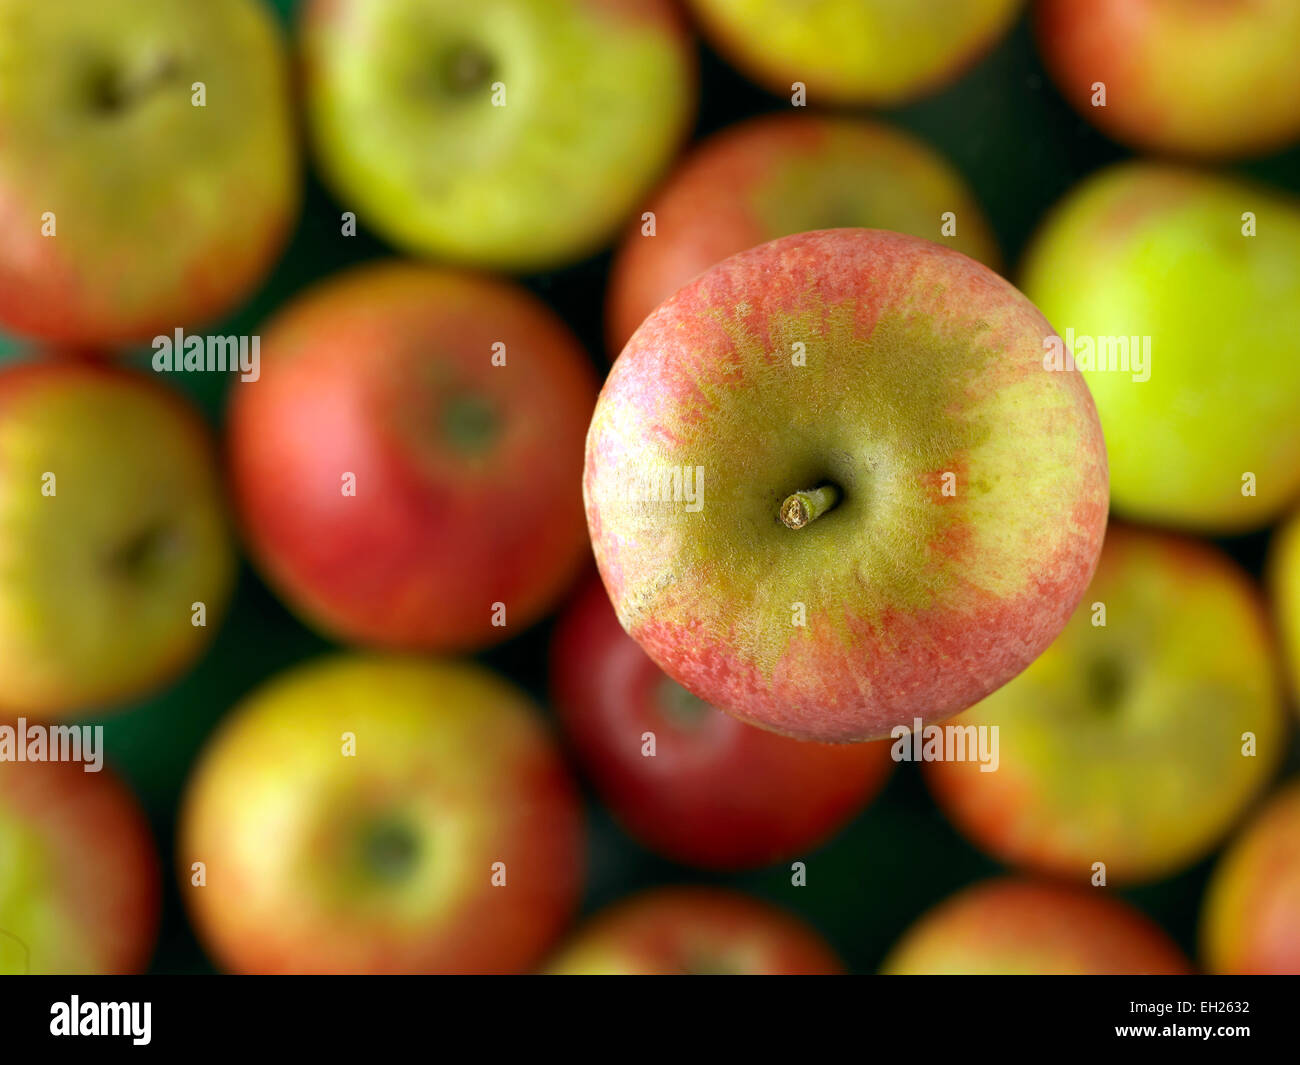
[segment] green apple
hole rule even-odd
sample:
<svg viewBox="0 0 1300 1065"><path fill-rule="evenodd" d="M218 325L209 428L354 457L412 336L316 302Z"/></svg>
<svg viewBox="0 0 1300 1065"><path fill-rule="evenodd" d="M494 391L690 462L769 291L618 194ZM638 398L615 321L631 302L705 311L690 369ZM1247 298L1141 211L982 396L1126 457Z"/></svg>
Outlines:
<svg viewBox="0 0 1300 1065"><path fill-rule="evenodd" d="M1024 0L822 0L688 0L711 42L745 73L778 94L789 95L795 82L805 84L812 100L819 103L896 105L936 90L957 77L1010 28Z"/></svg>
<svg viewBox="0 0 1300 1065"><path fill-rule="evenodd" d="M1060 633L1092 575L1107 517L1105 446L1082 375L1044 369L1043 349L1053 330L1028 300L994 272L949 248L885 230L836 229L784 237L728 258L686 285L645 320L612 366L588 432L584 486L589 530L599 568L621 624L668 675L706 702L749 722L799 739L844 742L879 739L919 717L929 723L961 712L1023 670Z"/></svg>
<svg viewBox="0 0 1300 1065"><path fill-rule="evenodd" d="M1005 878L979 883L956 894L925 914L907 931L885 961L882 973L899 975L1178 975L1190 973L1190 963L1165 932L1129 904L1105 896L1101 890Z"/></svg>
<svg viewBox="0 0 1300 1065"><path fill-rule="evenodd" d="M0 762L0 974L130 974L146 968L156 939L160 911L161 883L159 861L147 821L133 796L108 769L87 772L84 764L74 762Z"/></svg>
<svg viewBox="0 0 1300 1065"><path fill-rule="evenodd" d="M703 887L656 888L617 903L592 918L551 962L548 972L559 975L826 975L842 973L843 965L816 931L781 910L734 891Z"/></svg>
<svg viewBox="0 0 1300 1065"><path fill-rule="evenodd" d="M1092 390L1109 447L1112 498L1117 509L1137 519L1208 532L1240 532L1265 525L1300 494L1300 257L1300 200L1243 181L1150 162L1129 162L1089 178L1058 205L1042 227L1024 263L1022 287L1062 335L1074 339L1074 355Z"/></svg>
<svg viewBox="0 0 1300 1065"><path fill-rule="evenodd" d="M1293 696L1300 702L1300 511L1289 519L1275 534L1269 561L1268 576L1273 608L1276 616L1283 653Z"/></svg>
<svg viewBox="0 0 1300 1065"><path fill-rule="evenodd" d="M1300 975L1300 781L1293 781L1269 801L1230 846L1216 868L1205 897L1201 929L1202 956L1208 972Z"/></svg>
<svg viewBox="0 0 1300 1065"><path fill-rule="evenodd" d="M307 117L320 167L344 207L381 236L408 251L518 271L554 266L595 251L623 221L660 173L685 133L694 107L694 57L677 10L670 0L395 0L307 0L301 15Z"/></svg>
<svg viewBox="0 0 1300 1065"><path fill-rule="evenodd" d="M35 362L6 365L0 372L0 708L29 715L60 715L128 701L151 693L189 666L207 645L232 589L235 561L212 442L198 414L177 396L143 375L89 363Z"/></svg>
<svg viewBox="0 0 1300 1065"><path fill-rule="evenodd" d="M924 765L933 794L960 830L1002 861L1081 881L1093 877L1095 863L1104 863L1108 882L1143 881L1171 875L1206 855L1263 789L1287 748L1287 724L1266 615L1257 590L1243 572L1216 548L1168 534L1111 526L1093 582L1060 638L1022 674L953 722L954 726L998 728L1000 764L994 773L971 761L931 761Z"/></svg>
<svg viewBox="0 0 1300 1065"><path fill-rule="evenodd" d="M344 654L301 666L268 682L239 705L205 750L184 797L178 849L179 872L195 928L215 960L228 971L248 973L338 973L516 972L532 968L573 914L581 889L584 863L581 809L566 767L528 697L475 664Z"/></svg>
<svg viewBox="0 0 1300 1065"><path fill-rule="evenodd" d="M300 195L297 152L290 101L287 56L273 19L259 0L97 0L93 2L0 0L0 243L0 328L82 346L137 341L220 316L248 294L273 264L293 223Z"/></svg>

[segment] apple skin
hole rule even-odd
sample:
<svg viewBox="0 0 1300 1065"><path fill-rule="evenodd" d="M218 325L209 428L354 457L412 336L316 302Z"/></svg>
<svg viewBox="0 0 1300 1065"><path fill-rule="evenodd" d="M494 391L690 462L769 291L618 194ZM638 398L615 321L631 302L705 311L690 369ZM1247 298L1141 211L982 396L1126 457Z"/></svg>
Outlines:
<svg viewBox="0 0 1300 1065"><path fill-rule="evenodd" d="M508 973L531 969L571 918L581 891L585 841L580 805L567 769L530 699L505 681L471 663L350 654L320 659L275 677L236 708L204 752L184 797L176 861L194 926L215 961L227 971L246 973ZM194 861L206 863L206 887L190 886ZM493 887L494 863L505 863L506 884ZM355 735L355 757L342 756L344 735Z"/></svg>
<svg viewBox="0 0 1300 1065"><path fill-rule="evenodd" d="M1300 135L1300 7L1291 0L1253 0L1249 3L1185 3L1178 0L1043 0L1035 6L1037 36L1045 65L1068 101L1086 118L1110 136L1136 149L1208 158L1260 154L1283 146ZM1106 106L1092 106L1095 81L1106 85Z"/></svg>
<svg viewBox="0 0 1300 1065"><path fill-rule="evenodd" d="M160 915L161 869L149 826L132 793L107 769L87 773L82 763L62 762L0 762L0 923L0 974L129 974L143 972L152 956Z"/></svg>
<svg viewBox="0 0 1300 1065"><path fill-rule="evenodd" d="M382 237L407 251L446 260L513 271L535 271L562 265L594 252L612 235L661 174L688 130L696 103L695 54L682 17L671 0L491 0L467 5L461 0L416 0L379 4L366 0L310 0L300 9L306 115L320 169L342 203ZM506 106L493 106L494 85L504 85Z"/></svg>
<svg viewBox="0 0 1300 1065"><path fill-rule="evenodd" d="M949 249L883 230L832 230L786 237L726 259L674 295L643 323L611 369L589 430L584 485L589 529L601 575L623 626L664 671L700 698L747 721L796 738L835 742L881 739L917 717L933 722L960 712L1020 672L1061 631L1091 575L1104 531L1107 506L1105 449L1090 396L1080 374L1043 369L1044 340L1053 330L1026 298L988 269ZM785 496L822 482L837 484L844 496L832 511L796 531L777 520ZM665 470L703 469L702 500L652 501Z"/></svg>
<svg viewBox="0 0 1300 1065"><path fill-rule="evenodd" d="M1300 512L1290 518L1275 534L1270 549L1267 577L1292 695L1300 704Z"/></svg>
<svg viewBox="0 0 1300 1065"><path fill-rule="evenodd" d="M843 973L843 965L816 931L785 911L732 890L706 887L672 887L649 890L612 905L588 921L547 968L554 975L835 975Z"/></svg>
<svg viewBox="0 0 1300 1065"><path fill-rule="evenodd" d="M579 486L584 430L595 400L596 382L591 364L565 324L531 295L512 284L421 265L394 262L362 267L323 283L282 311L263 336L261 380L235 388L228 418L232 482L250 551L272 584L310 625L344 641L396 649L469 650L499 641L541 617L577 575L587 554ZM493 626L493 603L506 603L506 626ZM343 496L343 473L356 474L356 496ZM505 366L493 365L493 345L505 343Z"/></svg>
<svg viewBox="0 0 1300 1065"><path fill-rule="evenodd" d="M1055 208L1034 239L1023 268L1022 288L1064 335L1151 337L1150 380L1134 382L1132 374L1085 370L1108 443L1113 501L1118 511L1137 520L1207 533L1239 533L1268 524L1300 491L1300 298L1300 199L1237 180L1157 163L1131 162L1111 167L1081 183ZM1258 215L1258 235L1243 237L1241 216L1247 210ZM1256 474L1256 496L1243 496L1243 473Z"/></svg>
<svg viewBox="0 0 1300 1065"><path fill-rule="evenodd" d="M1202 918L1201 937L1202 956L1207 971L1214 973L1300 975L1300 781L1293 780L1272 798L1237 837L1220 860L1207 889Z"/></svg>
<svg viewBox="0 0 1300 1065"><path fill-rule="evenodd" d="M1111 525L1093 582L1063 633L1025 672L956 720L954 725L998 726L1000 767L985 774L977 762L932 761L922 767L938 804L965 835L1003 862L1071 879L1090 879L1094 862L1105 862L1108 883L1147 881L1173 874L1208 854L1263 789L1285 753L1288 737L1273 641L1262 599L1246 574L1216 548L1178 536ZM1256 736L1256 756L1240 753L1246 731ZM1106 626L1093 626L1095 602L1106 604Z"/></svg>
<svg viewBox="0 0 1300 1065"><path fill-rule="evenodd" d="M0 0L0 232L0 327L55 342L86 347L139 341L220 317L251 292L273 264L291 229L300 200L299 164L284 44L269 12L254 0L210 0L190 5L167 0L101 0L97 3L63 4ZM192 85L201 80L207 87L206 107L192 106ZM56 236L42 235L44 213L56 215ZM159 57L172 59L172 67L155 68ZM102 71L88 64L98 56Z"/></svg>
<svg viewBox="0 0 1300 1065"><path fill-rule="evenodd" d="M784 0L687 0L711 43L744 73L775 94L789 96L794 82L805 83L811 103L895 106L931 93L957 78L1008 30L1023 5L1023 0L966 0L957 4L899 4L893 0L816 0L792 4Z"/></svg>
<svg viewBox="0 0 1300 1065"><path fill-rule="evenodd" d="M207 646L229 598L237 570L213 443L199 413L179 396L144 375L87 361L33 361L0 367L0 555L7 561L0 576L0 707L12 716L55 717L127 703L155 692L191 665ZM192 624L194 602L206 605L206 627ZM55 475L53 496L43 494L47 473Z"/></svg>
<svg viewBox="0 0 1300 1065"><path fill-rule="evenodd" d="M685 283L724 258L758 244L798 232L839 227L888 229L936 240L997 269L1001 261L993 233L960 174L923 142L888 126L855 118L778 114L744 121L706 140L672 175L647 206L656 216L656 235L645 237L639 217L626 231L613 263L607 300L607 332L611 356L617 354L644 318ZM943 214L955 213L958 233L950 239L942 237Z"/></svg>
<svg viewBox="0 0 1300 1065"><path fill-rule="evenodd" d="M593 577L577 595L557 626L551 651L553 700L571 742L604 801L633 836L658 853L680 863L706 869L735 870L765 866L813 850L859 812L881 788L892 767L888 743L831 746L792 740L752 727L705 704L667 677L620 627L601 582ZM643 733L656 734L656 756L643 757Z"/></svg>
<svg viewBox="0 0 1300 1065"><path fill-rule="evenodd" d="M1007 878L974 884L941 903L919 919L893 948L880 971L893 975L1182 975L1191 973L1190 963L1167 934L1137 909L1096 889Z"/></svg>

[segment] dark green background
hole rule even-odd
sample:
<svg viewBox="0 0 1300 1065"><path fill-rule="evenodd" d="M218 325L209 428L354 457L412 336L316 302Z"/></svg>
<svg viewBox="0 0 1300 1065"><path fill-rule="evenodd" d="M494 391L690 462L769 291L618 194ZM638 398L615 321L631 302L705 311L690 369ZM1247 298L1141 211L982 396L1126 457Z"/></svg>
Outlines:
<svg viewBox="0 0 1300 1065"><path fill-rule="evenodd" d="M820 929L856 971L872 971L906 925L930 905L970 881L999 871L955 834L930 802L914 766L897 767L884 794L831 844L808 856L808 886L792 888L788 865L741 877L705 878L652 856L627 839L593 800L588 802L591 843L585 912L645 885L709 879L730 884L797 910ZM1011 273L1032 230L1059 196L1091 171L1128 153L1091 130L1057 95L1038 60L1025 19L1002 44L946 92L884 116L935 146L963 172L990 217ZM297 623L245 565L233 605L208 655L184 680L158 697L103 720L110 759L128 777L148 811L168 870L164 920L153 969L164 973L211 970L187 925L172 871L176 806L191 765L214 724L238 699L270 674L331 647ZM267 316L306 285L351 264L391 253L368 234L347 240L339 234L341 210L307 174L305 211L286 255L256 297L219 330L223 333L254 333ZM607 253L560 272L525 279L574 328L603 372L601 313ZM702 94L696 136L708 134L738 119L788 105L756 89L702 47ZM1209 862L1172 879L1122 893L1158 919L1190 952L1195 950L1194 928ZM544 700L548 622L479 657ZM1233 169L1300 193L1300 148ZM216 375L176 375L181 384L219 426L227 380ZM1258 574L1267 532L1221 543ZM295 0L274 0L287 25ZM19 350L0 336L0 354ZM1292 750L1291 772L1300 764L1300 752Z"/></svg>

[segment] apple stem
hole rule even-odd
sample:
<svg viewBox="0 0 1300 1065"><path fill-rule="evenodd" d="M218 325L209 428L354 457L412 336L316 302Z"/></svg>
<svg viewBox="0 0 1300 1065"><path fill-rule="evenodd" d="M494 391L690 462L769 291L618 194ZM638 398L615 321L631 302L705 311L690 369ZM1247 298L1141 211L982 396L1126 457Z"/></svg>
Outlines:
<svg viewBox="0 0 1300 1065"><path fill-rule="evenodd" d="M840 491L833 485L829 484L793 493L783 501L779 513L780 519L786 527L795 530L802 528L834 508L840 500Z"/></svg>

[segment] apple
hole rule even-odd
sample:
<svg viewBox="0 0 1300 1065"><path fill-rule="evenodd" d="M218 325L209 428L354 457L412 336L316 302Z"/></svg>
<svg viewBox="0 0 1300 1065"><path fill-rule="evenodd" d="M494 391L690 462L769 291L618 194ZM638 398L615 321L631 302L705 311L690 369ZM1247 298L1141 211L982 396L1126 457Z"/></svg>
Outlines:
<svg viewBox="0 0 1300 1065"><path fill-rule="evenodd" d="M1300 974L1300 781L1293 780L1259 812L1221 858L1206 892L1201 927L1202 955L1206 969L1213 973Z"/></svg>
<svg viewBox="0 0 1300 1065"><path fill-rule="evenodd" d="M142 374L86 362L33 361L0 367L0 558L0 708L15 715L57 716L129 702L155 692L191 665L207 646L231 592L236 569L215 456L206 425L188 403Z"/></svg>
<svg viewBox="0 0 1300 1065"><path fill-rule="evenodd" d="M895 106L930 93L956 79L1009 29L1024 0L965 0L939 4L901 3L896 0L749 0L687 0L711 43L745 73L775 94L789 95L795 82L806 85L810 100L822 103Z"/></svg>
<svg viewBox="0 0 1300 1065"><path fill-rule="evenodd" d="M170 0L107 0L71 4L0 0L0 232L0 327L72 346L94 346L143 341L192 323L217 319L247 296L269 270L290 232L300 199L300 180L285 47L269 11L256 0L212 0L183 4Z"/></svg>
<svg viewBox="0 0 1300 1065"><path fill-rule="evenodd" d="M555 267L593 252L617 229L664 169L690 126L696 89L694 53L683 21L671 0L494 0L484 6L446 0L375 3L371 0L307 0L300 15L306 115L319 166L345 208L385 239L408 251L471 264L523 271Z"/></svg>
<svg viewBox="0 0 1300 1065"><path fill-rule="evenodd" d="M589 428L584 486L589 529L598 565L621 623L663 670L703 700L754 724L800 739L837 742L882 739L896 726L951 717L1012 678L1050 644L1069 617L1091 575L1104 531L1107 505L1105 449L1082 375L1046 369L1042 352L1053 330L1029 302L994 272L950 249L892 232L842 228L781 238L724 260L675 294L646 319L612 367Z"/></svg>
<svg viewBox="0 0 1300 1065"><path fill-rule="evenodd" d="M534 297L512 284L421 265L395 262L367 265L325 282L284 309L263 335L260 380L237 388L227 416L234 497L252 554L270 581L308 623L344 641L400 649L467 650L495 642L540 618L563 593L587 557L579 489L584 430L595 401L596 381L590 362L566 326Z"/></svg>
<svg viewBox="0 0 1300 1065"><path fill-rule="evenodd" d="M591 919L550 963L549 973L560 975L832 975L841 973L844 966L816 931L782 910L732 890L706 887L654 888L613 905Z"/></svg>
<svg viewBox="0 0 1300 1065"><path fill-rule="evenodd" d="M247 697L210 741L186 790L179 829L178 866L195 930L221 968L240 973L341 973L514 972L530 968L560 933L576 907L582 883L584 833L577 795L561 757L530 700L511 685L471 663L349 653L318 660L279 675Z"/></svg>
<svg viewBox="0 0 1300 1065"><path fill-rule="evenodd" d="M0 762L0 974L129 974L144 971L152 954L160 916L160 865L149 826L135 799L109 769L86 772L87 765L77 762Z"/></svg>
<svg viewBox="0 0 1300 1065"><path fill-rule="evenodd" d="M858 226L894 230L943 242L997 270L1000 257L992 231L960 174L925 144L903 131L863 119L785 114L765 116L739 123L704 142L674 173L648 204L655 217L654 234L648 236L639 218L627 230L613 263L607 300L607 330L611 356L618 354L641 320L685 283L720 260L765 241L808 230ZM951 238L943 236L946 213L957 229Z"/></svg>
<svg viewBox="0 0 1300 1065"><path fill-rule="evenodd" d="M1115 508L1134 519L1210 533L1242 532L1268 524L1300 491L1300 285L1300 200L1239 180L1156 163L1130 162L1105 169L1068 194L1042 225L1023 268L1023 289L1062 333L1074 339L1074 356L1093 393L1109 448Z"/></svg>
<svg viewBox="0 0 1300 1065"><path fill-rule="evenodd" d="M602 798L629 832L651 849L680 863L703 868L733 870L765 866L814 849L857 814L881 788L892 766L888 743L833 746L792 740L750 726L709 706L664 674L620 627L602 584L593 577L579 593L557 626L551 651L553 699L570 740Z"/></svg>
<svg viewBox="0 0 1300 1065"><path fill-rule="evenodd" d="M1290 678L1292 694L1300 701L1300 511L1289 519L1275 534L1269 557L1268 576L1273 608L1276 616L1285 665Z"/></svg>
<svg viewBox="0 0 1300 1065"><path fill-rule="evenodd" d="M1137 909L1096 889L1007 878L977 883L957 893L921 917L892 949L881 970L893 975L1179 975L1191 973L1188 961L1168 935Z"/></svg>
<svg viewBox="0 0 1300 1065"><path fill-rule="evenodd" d="M1146 881L1173 874L1208 854L1261 791L1285 753L1288 738L1275 658L1263 603L1248 576L1216 548L1172 534L1111 526L1093 582L1061 636L1025 672L953 722L957 727L998 728L1000 765L994 773L971 761L928 761L924 767L932 792L954 825L999 860L1068 878L1090 879L1095 861L1104 863L1108 881Z"/></svg>
<svg viewBox="0 0 1300 1065"><path fill-rule="evenodd" d="M1105 133L1137 149L1192 156L1219 157L1259 154L1281 147L1300 136L1300 6L1292 0L1253 0L1247 3L1189 3L1176 0L1042 0L1036 7L1036 29L1044 63L1070 103Z"/></svg>

